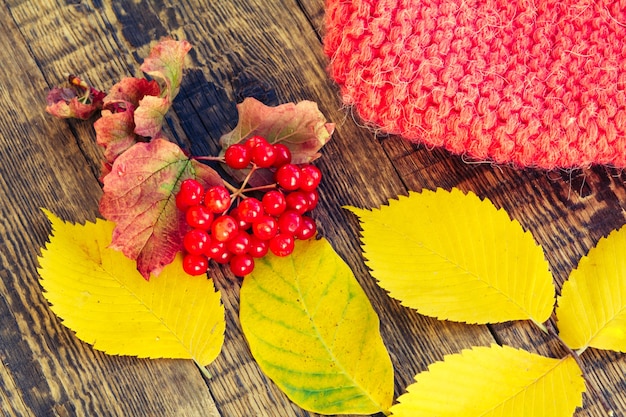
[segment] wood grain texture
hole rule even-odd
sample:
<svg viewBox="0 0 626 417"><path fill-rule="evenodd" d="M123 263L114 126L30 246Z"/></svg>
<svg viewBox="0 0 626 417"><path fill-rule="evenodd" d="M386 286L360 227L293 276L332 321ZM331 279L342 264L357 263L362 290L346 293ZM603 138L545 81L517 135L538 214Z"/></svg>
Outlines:
<svg viewBox="0 0 626 417"><path fill-rule="evenodd" d="M558 343L527 323L510 323L494 326L474 326L436 321L402 307L377 286L361 259L358 221L341 206L375 207L411 190L457 187L490 199L532 232L545 251L559 288L579 259L602 237L624 224L625 180L623 173L602 167L551 173L469 162L440 150L429 150L394 137L380 137L362 126L340 102L338 90L326 75L326 60L321 49L324 7L323 0L233 0L212 2L189 0L96 0L72 1L3 0L0 6L0 99L0 209L0 410L4 416L315 416L295 406L262 374L249 352L238 321L239 281L223 268L210 272L222 292L227 314L226 341L221 355L208 369L214 377L206 382L190 361L147 360L103 355L76 339L48 309L37 280L37 256L50 230L40 207L46 207L63 218L79 222L98 216L100 153L91 122L57 121L44 113L46 89L61 83L67 73L74 72L105 91L123 76L141 76L139 66L155 42L164 35L189 40L193 46L179 95L167 117L166 135L196 155L217 154L219 137L237 124L236 103L251 95L270 105L306 99L316 101L327 118L337 124L336 132L318 164L324 173L320 205L315 214L321 232L352 269L381 318L381 331L394 363L396 395L402 393L415 374L443 356L473 346L503 343L551 356L564 355ZM596 395L602 395L617 410L626 410L625 355L591 350L582 358L600 392L585 396L585 409L577 411L576 417L604 416Z"/></svg>

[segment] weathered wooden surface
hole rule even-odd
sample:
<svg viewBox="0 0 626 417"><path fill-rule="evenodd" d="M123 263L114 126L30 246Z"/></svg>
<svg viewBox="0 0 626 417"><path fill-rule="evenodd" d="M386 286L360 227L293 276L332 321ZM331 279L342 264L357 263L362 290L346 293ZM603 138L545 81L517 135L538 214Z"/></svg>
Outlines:
<svg viewBox="0 0 626 417"><path fill-rule="evenodd" d="M624 224L623 204L626 200L625 176L620 172L602 167L564 172L546 172L468 163L439 150L428 150L394 138L380 138L356 124L349 110L343 108L336 89L325 73L326 61L321 49L324 0L226 0L209 2L186 0L84 0L2 0L0 12L0 206L0 412L9 416L312 416L291 403L260 371L249 354L238 323L237 281L221 270L214 271L227 309L226 342L221 356L208 369L215 376L206 382L191 361L151 360L108 356L79 341L49 310L38 283L37 256L50 230L40 207L46 207L68 220L81 222L98 216L100 154L91 123L59 121L45 114L45 91L73 71L105 90L123 76L140 76L139 66L153 42L164 36L188 39L193 45L181 91L168 117L167 134L196 154L216 154L218 137L236 125L235 103L250 95L270 104L307 99L316 101L328 119L337 123L337 131L319 163L325 175L316 216L322 232L352 268L380 316L382 333L396 369L396 393L400 394L416 374L446 354L477 345L504 343L551 356L563 354L557 344L524 322L486 327L442 322L417 315L386 296L369 275L360 256L357 220L340 207L345 204L371 208L409 190L459 187L490 199L533 233L545 250L559 288L579 259L602 237ZM585 409L577 412L576 417L605 415L596 396L601 395L616 410L626 410L625 355L590 350L582 358L600 392L584 398Z"/></svg>

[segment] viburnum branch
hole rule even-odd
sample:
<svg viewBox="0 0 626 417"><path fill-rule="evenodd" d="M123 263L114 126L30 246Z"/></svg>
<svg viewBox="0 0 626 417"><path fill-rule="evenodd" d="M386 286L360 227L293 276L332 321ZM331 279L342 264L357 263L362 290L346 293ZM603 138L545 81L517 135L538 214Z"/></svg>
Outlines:
<svg viewBox="0 0 626 417"><path fill-rule="evenodd" d="M249 172L246 176L241 186L239 187L234 186L226 180L223 180L223 184L232 194L231 200L233 201L237 198L248 198L244 193L252 192L257 191L264 191L278 188L277 187L277 183L273 183L255 187L246 187L252 175L258 168L256 165L253 165ZM215 160L219 160L219 157L202 157L194 159L202 159L206 160L210 159Z"/></svg>
<svg viewBox="0 0 626 417"><path fill-rule="evenodd" d="M245 188L254 172L258 169L258 166L256 164L252 164L252 166L250 170L244 179L244 181L243 181L240 189L242 190Z"/></svg>

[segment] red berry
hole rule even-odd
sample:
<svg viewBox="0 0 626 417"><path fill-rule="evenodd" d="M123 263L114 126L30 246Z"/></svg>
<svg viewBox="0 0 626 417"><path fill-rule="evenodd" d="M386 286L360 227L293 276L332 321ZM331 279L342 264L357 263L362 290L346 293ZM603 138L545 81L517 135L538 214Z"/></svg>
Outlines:
<svg viewBox="0 0 626 417"><path fill-rule="evenodd" d="M295 246L295 241L294 236L289 234L279 233L272 238L269 242L269 247L271 252L278 256L282 257L290 255L293 251Z"/></svg>
<svg viewBox="0 0 626 417"><path fill-rule="evenodd" d="M245 142L245 145L251 150L253 149L260 144L265 145L269 144L269 143L264 137L257 135L255 135L251 137Z"/></svg>
<svg viewBox="0 0 626 417"><path fill-rule="evenodd" d="M230 193L227 188L221 185L217 185L209 188L206 192L204 198L204 202L205 206L209 208L213 213L223 213L229 209L231 202L231 198Z"/></svg>
<svg viewBox="0 0 626 417"><path fill-rule="evenodd" d="M251 149L245 145L241 144L233 144L226 149L224 156L224 162L230 167L234 169L241 169L245 168L250 164L251 160Z"/></svg>
<svg viewBox="0 0 626 417"><path fill-rule="evenodd" d="M249 274L253 271L254 267L254 260L252 256L248 254L240 254L232 257L229 262L229 266L234 275L239 276L244 276Z"/></svg>
<svg viewBox="0 0 626 417"><path fill-rule="evenodd" d="M267 253L269 249L269 241L260 239L256 235L252 234L250 237L250 244L248 248L248 253L252 256L256 258L260 258L264 257Z"/></svg>
<svg viewBox="0 0 626 417"><path fill-rule="evenodd" d="M305 193L301 191L297 191L290 193L286 196L287 208L292 209L299 213L299 214L303 214L308 211L309 207L309 201Z"/></svg>
<svg viewBox="0 0 626 417"><path fill-rule="evenodd" d="M275 236L278 230L278 224L277 220L273 217L266 215L264 215L252 225L253 234L262 240L268 240Z"/></svg>
<svg viewBox="0 0 626 417"><path fill-rule="evenodd" d="M247 253L250 245L250 236L247 232L243 231L239 231L234 237L226 242L226 247L231 253L235 255L239 255Z"/></svg>
<svg viewBox="0 0 626 417"><path fill-rule="evenodd" d="M304 191L311 191L315 190L318 186L321 180L322 176L321 172L316 166L306 164L300 168L301 174L300 185L300 189Z"/></svg>
<svg viewBox="0 0 626 417"><path fill-rule="evenodd" d="M251 157L252 162L261 168L267 168L271 167L274 163L276 159L276 154L273 145L269 144L258 143L252 150Z"/></svg>
<svg viewBox="0 0 626 417"><path fill-rule="evenodd" d="M183 269L187 274L196 276L206 273L208 266L208 260L206 256L200 255L186 254L183 258Z"/></svg>
<svg viewBox="0 0 626 417"><path fill-rule="evenodd" d="M277 143L273 145L276 155L276 159L273 165L275 168L279 168L284 165L290 163L292 159L292 155L290 149L285 145L281 143Z"/></svg>
<svg viewBox="0 0 626 417"><path fill-rule="evenodd" d="M201 205L195 205L187 208L185 215L186 223L193 228L196 228L204 230L209 230L211 226L213 219L213 214L211 210L205 206Z"/></svg>
<svg viewBox="0 0 626 417"><path fill-rule="evenodd" d="M225 250L221 252L211 259L220 264L227 264L233 256L233 254L227 250L225 248Z"/></svg>
<svg viewBox="0 0 626 417"><path fill-rule="evenodd" d="M289 234L294 235L301 225L302 221L302 216L294 210L287 210L279 216L278 221L279 229L280 233Z"/></svg>
<svg viewBox="0 0 626 417"><path fill-rule="evenodd" d="M225 242L220 242L216 240L213 240L205 252L205 255L210 258L217 262L222 264L227 263L232 255L228 250L226 246Z"/></svg>
<svg viewBox="0 0 626 417"><path fill-rule="evenodd" d="M227 251L226 247L225 242L220 242L214 239L212 239L210 243L206 248L204 253L207 257L212 259L217 256L222 252Z"/></svg>
<svg viewBox="0 0 626 417"><path fill-rule="evenodd" d="M306 216L302 216L302 221L300 227L296 232L295 237L300 240L307 240L314 237L317 231L317 227L315 221L310 217Z"/></svg>
<svg viewBox="0 0 626 417"><path fill-rule="evenodd" d="M253 197L249 197L240 202L238 206L238 215L240 219L246 222L251 223L260 218L264 213L263 205L259 200Z"/></svg>
<svg viewBox="0 0 626 417"><path fill-rule="evenodd" d="M234 218L237 223L239 231L240 230L246 230L250 227L250 223L249 223L245 221L240 218L239 213L238 207L235 207L229 211L229 215Z"/></svg>
<svg viewBox="0 0 626 417"><path fill-rule="evenodd" d="M183 247L187 253L195 255L203 254L210 243L210 237L206 231L199 229L193 229L186 233L183 239Z"/></svg>
<svg viewBox="0 0 626 417"><path fill-rule="evenodd" d="M317 190L313 190L311 191L303 191L304 194L308 202L308 206L307 211L310 211L317 207L319 200L319 195Z"/></svg>
<svg viewBox="0 0 626 417"><path fill-rule="evenodd" d="M222 215L214 220L211 229L212 235L215 240L222 242L226 242L231 239L236 235L238 231L238 227L237 223L233 217L229 215Z"/></svg>
<svg viewBox="0 0 626 417"><path fill-rule="evenodd" d="M275 190L271 190L265 194L262 198L262 203L265 213L273 216L277 216L284 212L286 208L286 200L284 195L281 191Z"/></svg>
<svg viewBox="0 0 626 417"><path fill-rule="evenodd" d="M297 190L300 186L301 171L299 167L293 164L286 164L277 169L274 175L274 178L278 185L284 189L290 191Z"/></svg>
<svg viewBox="0 0 626 417"><path fill-rule="evenodd" d="M201 203L204 191L203 187L198 181L194 179L189 178L182 181L178 192L176 195L176 206L181 210L186 210L188 207L199 204Z"/></svg>

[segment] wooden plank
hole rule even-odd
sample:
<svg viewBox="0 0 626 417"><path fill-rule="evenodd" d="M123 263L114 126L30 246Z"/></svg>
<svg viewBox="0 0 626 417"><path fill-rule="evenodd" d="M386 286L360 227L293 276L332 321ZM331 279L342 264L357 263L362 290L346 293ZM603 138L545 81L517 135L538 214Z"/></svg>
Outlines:
<svg viewBox="0 0 626 417"><path fill-rule="evenodd" d="M601 168L565 173L551 173L467 163L440 150L429 151L396 138L377 139L372 131L359 127L340 102L338 91L326 75L326 59L321 52L323 1L248 1L208 2L193 1L43 2L14 0L0 12L0 40L8 48L1 52L0 80L13 80L17 73L29 81L26 86L10 85L0 91L0 101L9 112L0 116L0 152L14 163L0 165L0 192L11 197L0 202L0 215L20 226L0 226L0 240L8 243L0 258L0 315L3 325L0 341L0 383L10 399L22 399L11 409L3 400L0 410L8 414L111 415L208 415L311 416L291 403L259 370L249 352L238 321L238 282L223 268L211 272L223 294L227 315L226 345L217 361L208 368L214 376L206 385L191 363L178 361L149 361L105 356L75 339L46 308L37 283L35 255L50 231L38 207L47 206L67 219L80 220L97 216L99 155L90 123L56 122L43 114L43 91L72 70L105 90L122 76L139 75L139 65L156 39L171 34L194 44L181 91L168 118L167 134L196 154L217 154L219 137L237 124L236 102L253 95L268 104L313 99L332 122L337 122L337 132L319 162L325 176L321 189L321 203L315 214L322 232L351 267L381 318L381 329L396 368L396 394L400 394L416 374L437 359L467 347L499 342L557 356L563 353L557 343L523 322L487 327L448 323L426 318L404 308L378 288L360 258L358 222L340 206L374 207L408 190L459 187L489 198L532 232L545 249L559 287L580 258L602 236L624 223L622 207L626 197L622 174ZM626 365L623 356L591 352L583 358L611 403L626 409L620 386ZM588 397L588 408L575 416L602 416L596 400Z"/></svg>
<svg viewBox="0 0 626 417"><path fill-rule="evenodd" d="M0 116L0 192L1 240L0 267L0 319L3 328L0 334L1 390L9 401L1 401L0 408L3 415L50 415L216 415L214 405L199 372L190 361L152 361L113 357L97 352L78 340L50 311L39 287L36 268L39 249L45 242L50 228L39 207L46 207L65 218L81 222L95 217L101 191L76 138L66 123L53 119L44 113L46 82L21 32L8 8L2 7L0 11L0 42L5 46L0 52L0 79L4 81L0 93L0 104L5 110ZM53 15L37 14L37 9L32 5L32 18L48 25ZM66 29L77 23L78 19L67 23Z"/></svg>

